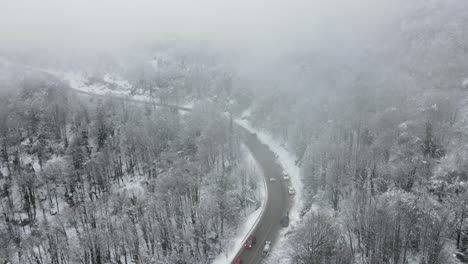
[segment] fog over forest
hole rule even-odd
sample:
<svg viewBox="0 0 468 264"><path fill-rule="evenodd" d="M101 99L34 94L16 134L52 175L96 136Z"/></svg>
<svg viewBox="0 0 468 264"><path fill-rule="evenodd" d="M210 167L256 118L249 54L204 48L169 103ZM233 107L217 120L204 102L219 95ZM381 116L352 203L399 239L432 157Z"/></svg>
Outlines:
<svg viewBox="0 0 468 264"><path fill-rule="evenodd" d="M184 264L451 264L468 262L468 4L467 0L364 0L154 1L66 1L47 0L41 1L3 1L0 6L0 264L127 264L131 263Z"/></svg>

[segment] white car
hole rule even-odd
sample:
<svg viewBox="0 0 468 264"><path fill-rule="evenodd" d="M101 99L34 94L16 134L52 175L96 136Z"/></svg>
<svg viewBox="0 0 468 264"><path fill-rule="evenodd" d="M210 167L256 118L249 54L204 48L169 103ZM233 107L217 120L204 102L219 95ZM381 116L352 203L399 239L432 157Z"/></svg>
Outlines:
<svg viewBox="0 0 468 264"><path fill-rule="evenodd" d="M267 240L266 239L265 244L263 250L263 256L264 256L268 255L271 249L271 241Z"/></svg>
<svg viewBox="0 0 468 264"><path fill-rule="evenodd" d="M294 195L295 193L295 191L293 187L291 186L289 186L288 189L288 191L290 195Z"/></svg>
<svg viewBox="0 0 468 264"><path fill-rule="evenodd" d="M276 180L276 178L270 178L269 181L271 182L275 182Z"/></svg>
<svg viewBox="0 0 468 264"><path fill-rule="evenodd" d="M290 179L289 175L287 173L283 173L283 178L285 181L289 181Z"/></svg>

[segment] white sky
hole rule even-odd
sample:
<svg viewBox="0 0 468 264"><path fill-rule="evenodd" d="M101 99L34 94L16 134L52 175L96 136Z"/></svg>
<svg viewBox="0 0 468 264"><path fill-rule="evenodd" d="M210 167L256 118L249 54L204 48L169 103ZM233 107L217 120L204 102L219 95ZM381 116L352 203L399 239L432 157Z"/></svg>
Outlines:
<svg viewBox="0 0 468 264"><path fill-rule="evenodd" d="M79 1L53 0L28 1L24 0L0 1L0 50L58 50L72 52L90 52L126 48L137 45L150 43L155 40L171 37L204 41L236 47L265 49L290 48L310 45L319 34L331 30L343 31L366 30L383 21L385 17L391 17L398 13L397 0L257 0L186 0L155 1L115 0L85 0Z"/></svg>

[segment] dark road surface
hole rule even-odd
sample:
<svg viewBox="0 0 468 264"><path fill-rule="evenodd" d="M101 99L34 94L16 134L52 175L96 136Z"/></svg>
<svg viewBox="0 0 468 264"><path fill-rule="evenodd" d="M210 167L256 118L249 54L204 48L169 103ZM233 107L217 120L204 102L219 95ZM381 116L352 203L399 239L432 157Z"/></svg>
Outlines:
<svg viewBox="0 0 468 264"><path fill-rule="evenodd" d="M265 145L258 140L257 136L251 133L244 128L238 125L237 128L241 134L245 144L249 149L256 160L263 170L268 187L268 199L265 210L260 220L257 225L253 230L251 234L256 235L256 245L251 249L247 249L241 248L236 257L240 257L243 264L257 264L262 262L264 242L268 240L272 241L273 247L281 229L280 220L286 214L289 209L291 201L289 196L287 187L288 183L283 180L281 167L278 163L274 153ZM270 182L269 178L276 178L276 182Z"/></svg>
<svg viewBox="0 0 468 264"><path fill-rule="evenodd" d="M292 200L289 195L287 187L289 182L284 181L282 175L282 168L278 163L274 153L265 145L260 142L256 135L251 133L240 125L236 125L236 128L239 132L244 142L264 172L264 176L267 183L268 198L264 212L251 234L256 235L256 245L250 249L240 248L236 256L242 258L242 264L257 264L262 262L263 258L263 248L266 240L272 241L273 248L281 227L280 220L289 210ZM192 109L173 105L153 103L134 99L127 98L124 100L140 104L153 104L158 106L171 108L175 110L184 111L190 111ZM98 95L74 89L70 89L79 94L94 97L104 97L104 95ZM270 182L269 178L275 178L276 182Z"/></svg>

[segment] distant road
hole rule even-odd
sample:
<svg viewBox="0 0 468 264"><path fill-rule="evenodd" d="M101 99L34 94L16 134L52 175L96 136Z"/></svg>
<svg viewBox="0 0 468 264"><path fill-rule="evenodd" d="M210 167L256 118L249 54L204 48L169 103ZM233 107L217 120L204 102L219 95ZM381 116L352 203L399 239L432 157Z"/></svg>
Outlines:
<svg viewBox="0 0 468 264"><path fill-rule="evenodd" d="M292 200L289 196L287 187L288 183L284 181L282 175L283 171L276 158L274 153L265 145L260 142L256 135L251 133L239 125L237 127L240 132L245 143L258 163L262 168L267 182L268 200L263 215L251 234L256 235L256 245L251 249L240 248L236 257L240 257L244 264L257 264L262 262L263 256L262 257L264 242L268 240L272 241L273 247L278 237L281 228L280 221L282 217L286 214L289 209ZM275 178L276 182L270 182L269 178Z"/></svg>
<svg viewBox="0 0 468 264"><path fill-rule="evenodd" d="M68 87L71 91L76 93L79 94L86 95L92 97L106 97L111 96L117 98L123 99L129 102L132 102L140 104L145 104L173 109L187 112L193 110L190 108L184 107L176 105L161 103L160 103L153 101L149 101L136 99L129 96L114 94L99 94L88 92L73 88L69 86ZM37 68L33 69L51 78L55 79L62 80L62 79L51 73L41 69L35 69Z"/></svg>
<svg viewBox="0 0 468 264"><path fill-rule="evenodd" d="M264 243L267 239L273 242L273 247L281 228L280 223L280 219L286 214L290 207L291 201L287 188L288 183L283 181L282 174L283 170L278 163L274 153L265 145L260 142L256 135L251 133L240 125L236 125L236 128L239 132L244 142L262 169L267 184L268 200L264 211L256 225L253 229L252 234L256 236L257 242L255 246L251 249L240 248L236 256L241 258L244 264L257 264L262 262L263 257L262 255ZM143 100L133 99L129 97L124 98L118 95L112 95L118 98L122 98L127 101L142 104L146 104L155 105L161 107L166 107L181 111L192 111L189 108L173 105L157 103ZM94 97L104 97L108 95L95 94L71 88L71 90L76 93ZM275 178L277 182L270 182L269 178Z"/></svg>
<svg viewBox="0 0 468 264"><path fill-rule="evenodd" d="M111 97L119 98L123 99L129 102L132 102L140 104L145 104L168 108L177 110L182 111L191 111L192 109L190 108L174 105L155 102L143 100L135 99L130 96L116 95L110 94ZM70 87L70 91L71 90L76 93L90 96L95 97L103 97L110 96L106 94L96 94L88 92L73 88Z"/></svg>

